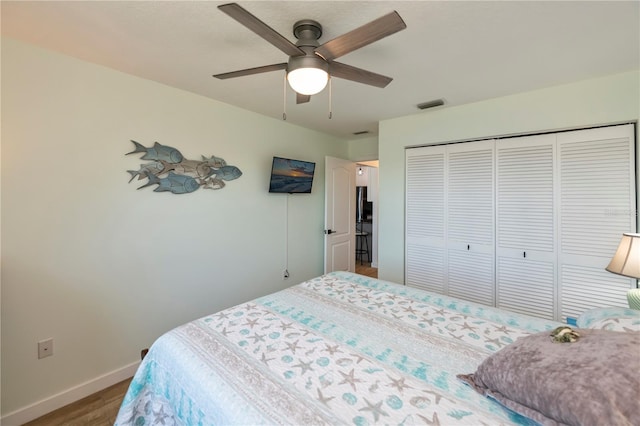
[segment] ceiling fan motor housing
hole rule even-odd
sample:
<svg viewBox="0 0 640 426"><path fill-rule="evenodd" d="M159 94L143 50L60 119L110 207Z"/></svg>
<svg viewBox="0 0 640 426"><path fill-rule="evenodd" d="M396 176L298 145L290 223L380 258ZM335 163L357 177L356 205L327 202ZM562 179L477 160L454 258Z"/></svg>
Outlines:
<svg viewBox="0 0 640 426"><path fill-rule="evenodd" d="M329 63L314 53L314 49L319 46L318 41L322 34L322 25L315 20L305 19L296 22L293 26L293 34L299 40L295 45L305 52L305 56L291 56L288 62L287 72L302 68L314 68L323 70L328 73L329 71Z"/></svg>
<svg viewBox="0 0 640 426"><path fill-rule="evenodd" d="M316 21L308 19L304 19L296 22L293 26L293 34L298 40L297 46L308 46L317 47L319 38L322 36L322 25Z"/></svg>

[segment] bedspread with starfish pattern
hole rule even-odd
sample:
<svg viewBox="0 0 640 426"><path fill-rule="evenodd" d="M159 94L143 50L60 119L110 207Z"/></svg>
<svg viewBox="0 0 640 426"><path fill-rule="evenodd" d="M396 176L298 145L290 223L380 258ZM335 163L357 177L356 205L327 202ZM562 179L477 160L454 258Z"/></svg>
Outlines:
<svg viewBox="0 0 640 426"><path fill-rule="evenodd" d="M116 425L229 425L286 424L303 425L326 424L425 424L434 425L465 424L472 425L527 424L528 420L507 410L494 401L483 397L456 379L456 374L473 372L483 359L521 336L558 327L558 323L517 314L346 272L333 272L284 290L188 323L165 334L155 342L136 373L120 409Z"/></svg>

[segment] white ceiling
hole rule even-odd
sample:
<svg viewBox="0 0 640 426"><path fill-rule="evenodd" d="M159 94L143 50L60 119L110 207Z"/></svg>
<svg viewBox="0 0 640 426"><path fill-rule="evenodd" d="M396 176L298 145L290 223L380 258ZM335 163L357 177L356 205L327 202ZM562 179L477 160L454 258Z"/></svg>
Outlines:
<svg viewBox="0 0 640 426"><path fill-rule="evenodd" d="M292 25L299 19L314 19L323 25L321 44L396 9L407 24L407 29L342 57L338 61L395 78L390 85L382 89L340 79L332 79L333 118L328 120L329 98L327 89L306 104L296 105L294 93L289 88L286 109L288 122L354 140L353 132L366 130L375 135L379 120L417 113L429 114L416 108L416 104L440 98L446 100L443 108L640 68L640 2L636 1L531 1L238 1L240 5L293 42ZM284 71L224 80L213 79L212 74L287 61L286 55L216 8L226 2L208 1L3 1L1 5L2 34L131 74L195 93L275 118L282 118Z"/></svg>

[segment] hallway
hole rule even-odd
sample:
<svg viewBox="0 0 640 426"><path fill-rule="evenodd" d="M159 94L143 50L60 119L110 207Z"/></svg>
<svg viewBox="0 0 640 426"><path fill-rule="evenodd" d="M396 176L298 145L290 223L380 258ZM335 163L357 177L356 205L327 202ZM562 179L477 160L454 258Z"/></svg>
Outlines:
<svg viewBox="0 0 640 426"><path fill-rule="evenodd" d="M373 278L377 278L378 274L378 269L370 266L372 265L369 263L360 264L359 262L356 262L355 272L362 275L368 276Z"/></svg>

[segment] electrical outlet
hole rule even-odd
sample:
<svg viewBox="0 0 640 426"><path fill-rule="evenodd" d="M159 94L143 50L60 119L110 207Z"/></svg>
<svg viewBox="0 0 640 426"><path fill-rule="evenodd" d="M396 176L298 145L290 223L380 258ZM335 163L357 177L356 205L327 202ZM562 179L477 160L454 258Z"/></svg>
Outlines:
<svg viewBox="0 0 640 426"><path fill-rule="evenodd" d="M38 359L41 359L53 355L53 340L54 339L51 338L44 340L38 342Z"/></svg>
<svg viewBox="0 0 640 426"><path fill-rule="evenodd" d="M288 270L286 268L283 272L283 278L284 280L288 279L290 275L289 274Z"/></svg>

